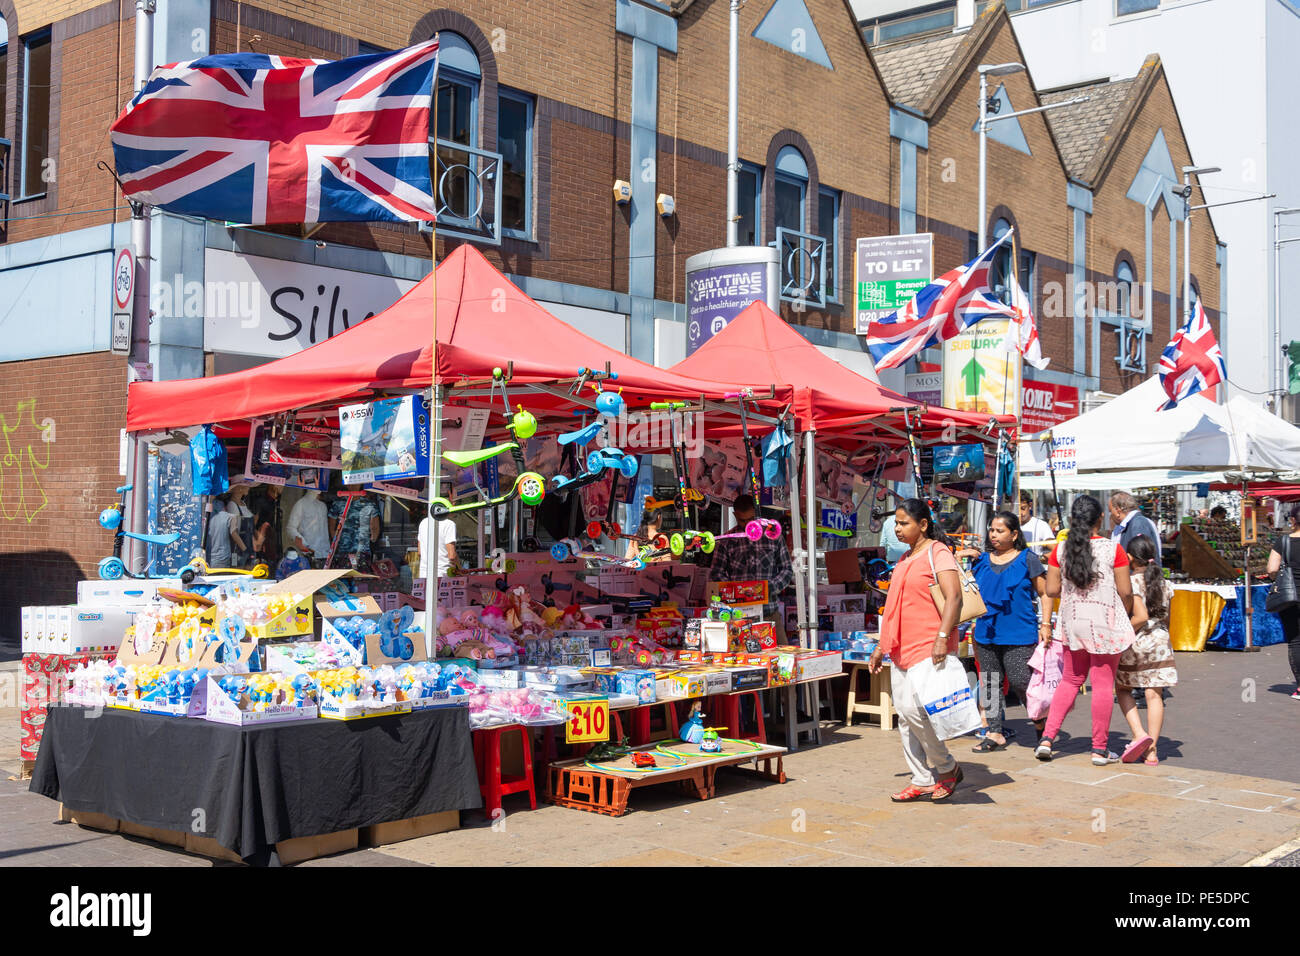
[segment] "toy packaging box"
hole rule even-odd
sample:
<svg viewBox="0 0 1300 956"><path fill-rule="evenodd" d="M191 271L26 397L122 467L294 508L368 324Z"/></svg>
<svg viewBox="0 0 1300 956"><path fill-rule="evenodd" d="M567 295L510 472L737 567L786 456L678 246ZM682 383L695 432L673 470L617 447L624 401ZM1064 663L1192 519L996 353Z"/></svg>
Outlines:
<svg viewBox="0 0 1300 956"><path fill-rule="evenodd" d="M730 676L730 690L734 692L761 689L768 686L769 669L766 665L759 667L728 667L727 672Z"/></svg>
<svg viewBox="0 0 1300 956"><path fill-rule="evenodd" d="M776 626L773 622L758 621L750 624L750 638L758 643L760 650L770 650L777 646Z"/></svg>
<svg viewBox="0 0 1300 956"><path fill-rule="evenodd" d="M708 589L710 597L716 597L724 603L732 606L757 604L761 605L768 603L768 581L747 581L725 582L710 582Z"/></svg>
<svg viewBox="0 0 1300 956"><path fill-rule="evenodd" d="M618 676L620 672L613 668L600 668L592 667L583 669L583 674L593 681L595 692L606 694L618 694Z"/></svg>
<svg viewBox="0 0 1300 956"><path fill-rule="evenodd" d="M842 656L840 652L803 649L796 653L795 658L794 680L799 681L836 676L842 672Z"/></svg>
<svg viewBox="0 0 1300 956"><path fill-rule="evenodd" d="M195 689L193 700L200 700L199 706L204 706L204 718L209 721L241 726L314 719L318 716L318 706L313 703L300 706L287 704L270 705L264 710L245 710L225 692L214 678L209 677Z"/></svg>
<svg viewBox="0 0 1300 956"><path fill-rule="evenodd" d="M659 677L656 682L656 694L659 699L668 698L692 698L705 696L706 692L704 673L686 670L678 670Z"/></svg>
<svg viewBox="0 0 1300 956"><path fill-rule="evenodd" d="M656 699L656 677L654 672L650 670L624 670L617 673L616 692L621 695L635 696L640 703L645 704L654 703Z"/></svg>

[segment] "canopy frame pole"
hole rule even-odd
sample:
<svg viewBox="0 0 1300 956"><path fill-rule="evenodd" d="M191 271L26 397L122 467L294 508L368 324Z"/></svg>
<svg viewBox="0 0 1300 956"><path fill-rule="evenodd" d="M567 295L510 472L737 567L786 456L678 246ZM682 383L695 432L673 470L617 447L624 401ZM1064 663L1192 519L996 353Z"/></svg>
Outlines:
<svg viewBox="0 0 1300 956"><path fill-rule="evenodd" d="M801 542L798 443L794 436L795 427L792 419L789 425L792 440L786 449L793 550L792 559L796 592L797 624L796 628L799 646L806 646L804 636L808 623L806 587L807 556Z"/></svg>
<svg viewBox="0 0 1300 956"><path fill-rule="evenodd" d="M817 647L817 606L816 521L816 460L815 431L805 431L806 466L807 536L808 558L808 628L804 633L806 640L803 647L812 648Z"/></svg>
<svg viewBox="0 0 1300 956"><path fill-rule="evenodd" d="M438 496L440 488L441 422L446 395L444 388L437 383L437 350L438 308L436 271L437 225L435 220L431 225L430 238L430 268L432 326L430 344L430 393L432 440L428 460L428 486L426 491L425 514L428 532L426 541L420 541L417 527L417 548L428 548L429 554L422 554L425 564L425 606L423 618L426 658L431 660L436 656L435 617L438 595L438 557L439 537L437 533L437 523L431 513L433 499ZM431 80L432 128L436 131L438 122L437 91L438 79L436 66Z"/></svg>

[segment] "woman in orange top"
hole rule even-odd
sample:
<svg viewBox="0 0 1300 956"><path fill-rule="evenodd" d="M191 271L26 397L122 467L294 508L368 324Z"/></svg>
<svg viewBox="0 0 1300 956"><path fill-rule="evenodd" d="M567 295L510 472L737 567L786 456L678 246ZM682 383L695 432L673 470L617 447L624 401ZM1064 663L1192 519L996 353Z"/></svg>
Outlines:
<svg viewBox="0 0 1300 956"><path fill-rule="evenodd" d="M895 513L895 536L911 550L895 564L882 617L880 641L868 663L872 674L880 672L883 656L888 653L893 665L892 688L905 757L912 774L911 785L890 798L896 802L910 802L930 794L932 802L948 799L963 776L961 768L932 727L908 674L914 666L928 658L938 667L957 649L956 631L962 603L958 564L926 502L914 498L905 500ZM941 616L929 589L937 581L944 598L944 610Z"/></svg>

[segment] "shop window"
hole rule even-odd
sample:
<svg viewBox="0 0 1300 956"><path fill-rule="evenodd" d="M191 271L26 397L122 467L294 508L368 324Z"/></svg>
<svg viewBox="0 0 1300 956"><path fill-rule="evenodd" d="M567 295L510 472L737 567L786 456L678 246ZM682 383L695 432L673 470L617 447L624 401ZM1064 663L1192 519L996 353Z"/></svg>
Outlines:
<svg viewBox="0 0 1300 956"><path fill-rule="evenodd" d="M825 305L825 259L826 243L823 237L810 234L807 230L807 205L809 182L809 172L806 160L798 150L787 145L778 152L775 165L774 192L774 213L775 241L779 256L782 299L815 307Z"/></svg>
<svg viewBox="0 0 1300 956"><path fill-rule="evenodd" d="M1127 317L1133 317L1132 304L1132 298L1135 276L1135 269L1128 260L1121 260L1116 271L1117 285L1115 299L1115 307L1117 314Z"/></svg>
<svg viewBox="0 0 1300 956"><path fill-rule="evenodd" d="M534 102L531 97L512 91L501 90L499 94L498 117L498 149L501 155L502 231L508 235L523 238L531 237Z"/></svg>
<svg viewBox="0 0 1300 956"><path fill-rule="evenodd" d="M737 175L737 209L739 217L736 242L740 245L758 245L761 228L762 169L752 164L741 162Z"/></svg>
<svg viewBox="0 0 1300 956"><path fill-rule="evenodd" d="M823 257L825 264L825 296L827 301L838 302L838 265L840 221L840 192L823 188L819 192L819 202L818 219L820 233L825 242Z"/></svg>
<svg viewBox="0 0 1300 956"><path fill-rule="evenodd" d="M801 232L805 230L806 193L808 184L808 170L806 162L799 151L787 145L778 152L774 187L775 205L775 227Z"/></svg>
<svg viewBox="0 0 1300 956"><path fill-rule="evenodd" d="M49 156L51 67L51 35L48 29L23 39L24 54L21 171L20 175L21 195L25 197L39 196L45 192L45 178Z"/></svg>
<svg viewBox="0 0 1300 956"><path fill-rule="evenodd" d="M999 250L993 259L990 268L990 284L997 299L1009 305L1012 300L1012 283L1016 281L1032 302L1034 291L1034 274L1036 266L1036 255L1020 246L1017 237L1012 244ZM990 239L990 244L1006 235L1012 225L1004 218L999 218L995 224ZM979 254L977 250L970 255L972 259ZM1013 251L1016 256L1013 263Z"/></svg>
<svg viewBox="0 0 1300 956"><path fill-rule="evenodd" d="M469 150L457 149L457 145L473 148L479 147L478 102L482 72L477 57L467 40L455 33L443 32L440 37L438 81L436 107L438 168L435 187L436 198L439 204L439 220L462 226L471 225L479 204L478 185L472 172L472 158Z"/></svg>

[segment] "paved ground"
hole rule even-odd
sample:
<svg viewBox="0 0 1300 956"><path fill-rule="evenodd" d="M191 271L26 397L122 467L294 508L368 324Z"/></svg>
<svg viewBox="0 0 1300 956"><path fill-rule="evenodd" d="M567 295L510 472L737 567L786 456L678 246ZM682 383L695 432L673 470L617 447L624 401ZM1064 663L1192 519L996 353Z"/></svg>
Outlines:
<svg viewBox="0 0 1300 956"><path fill-rule="evenodd" d="M1058 759L1040 764L1027 747L1033 732L1019 708L1011 710L1018 737L1009 750L989 755L971 755L969 738L953 745L968 775L951 804L898 806L887 797L906 783L897 735L866 726L824 725L823 746L787 756L785 786L721 772L714 801L688 801L668 787L634 793L629 814L619 820L543 804L529 812L525 797L507 797L505 820L494 829L477 813L463 814L463 829L385 848L345 854L307 865L439 864L444 865L850 864L1181 865L1242 865L1300 838L1300 702L1291 701L1284 647L1249 655L1236 653L1178 654L1181 683L1168 703L1168 731L1159 768L1118 765L1094 769L1088 760L1087 699L1083 697L1067 721ZM54 824L58 807L14 781L0 780L0 864L77 864L211 865L147 842ZM15 769L17 712L0 708L0 767ZM1274 856L1271 865L1300 866L1299 842ZM1122 720L1116 710L1110 746L1120 750Z"/></svg>

